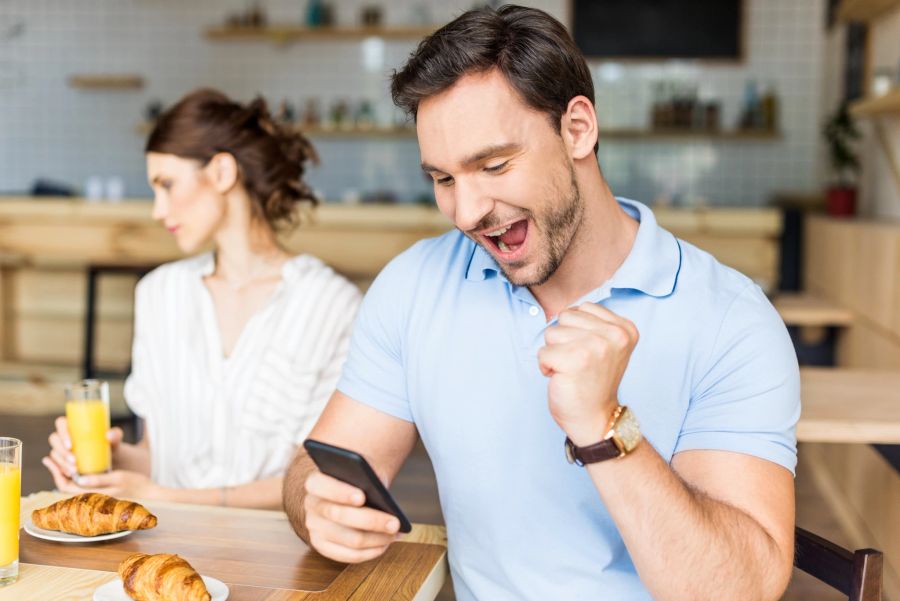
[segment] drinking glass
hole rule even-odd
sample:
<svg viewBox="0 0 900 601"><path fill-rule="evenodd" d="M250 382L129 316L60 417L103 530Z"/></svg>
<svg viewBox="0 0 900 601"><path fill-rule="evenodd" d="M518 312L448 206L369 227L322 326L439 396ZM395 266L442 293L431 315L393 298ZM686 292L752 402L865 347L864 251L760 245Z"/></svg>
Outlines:
<svg viewBox="0 0 900 601"><path fill-rule="evenodd" d="M19 531L21 486L21 476L22 442L18 439L6 437L0 437L0 587L12 584L17 580L18 572Z"/></svg>
<svg viewBox="0 0 900 601"><path fill-rule="evenodd" d="M102 473L111 470L111 447L106 435L110 427L108 383L104 381L90 379L81 381L67 385L65 389L67 423L73 452L76 459L76 468L79 475Z"/></svg>

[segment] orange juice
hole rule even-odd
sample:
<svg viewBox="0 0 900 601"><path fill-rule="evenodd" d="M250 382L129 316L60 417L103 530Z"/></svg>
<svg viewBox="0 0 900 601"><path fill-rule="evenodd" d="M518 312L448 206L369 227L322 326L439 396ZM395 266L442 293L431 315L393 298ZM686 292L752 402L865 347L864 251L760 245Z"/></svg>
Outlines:
<svg viewBox="0 0 900 601"><path fill-rule="evenodd" d="M18 559L19 523L21 484L20 469L15 465L8 463L0 463L0 567L8 566Z"/></svg>
<svg viewBox="0 0 900 601"><path fill-rule="evenodd" d="M110 424L107 404L100 400L70 401L66 403L66 416L78 473L83 475L103 472L111 469L111 452L110 445L106 437Z"/></svg>

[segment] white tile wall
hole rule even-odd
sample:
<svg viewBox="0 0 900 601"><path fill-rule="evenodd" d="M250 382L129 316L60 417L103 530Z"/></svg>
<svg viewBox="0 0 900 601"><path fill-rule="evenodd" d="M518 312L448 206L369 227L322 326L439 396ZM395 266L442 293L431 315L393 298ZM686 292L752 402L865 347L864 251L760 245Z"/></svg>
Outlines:
<svg viewBox="0 0 900 601"><path fill-rule="evenodd" d="M129 196L148 196L142 153L143 137L135 131L147 102L155 98L170 103L195 86L214 86L242 100L260 92L274 102L287 97L299 106L311 95L328 103L338 98L375 100L379 117L387 121L394 115L387 89L387 74L402 63L414 46L414 41L386 41L382 49L357 42L304 42L281 47L265 42L210 42L200 35L205 26L221 23L226 13L247 5L243 0L0 0L0 193L25 192L36 177L48 177L80 187L89 175L123 176ZM748 0L748 59L741 65L698 66L686 63L593 63L601 123L612 126L644 126L647 122L653 82L661 78L696 82L723 101L723 124L734 125L747 78L774 83L780 95L784 137L778 142L730 143L612 140L601 143L601 166L618 194L649 201L663 193L721 204L760 204L776 190L816 190L820 110L817 98L822 76L824 0ZM407 200L430 192L418 169L418 151L414 140L344 141L317 141L323 163L309 178L325 196L336 200L350 191L391 189ZM138 91L83 91L66 86L68 75L88 72L134 72L145 77L146 86ZM463 0L398 0L385 3L387 23L405 24L416 5L425 5L436 21L445 22L472 4ZM302 21L306 0L262 0L272 21ZM336 0L338 22L353 23L360 7L372 0ZM568 0L524 1L566 19ZM15 38L3 35L21 21L25 30Z"/></svg>

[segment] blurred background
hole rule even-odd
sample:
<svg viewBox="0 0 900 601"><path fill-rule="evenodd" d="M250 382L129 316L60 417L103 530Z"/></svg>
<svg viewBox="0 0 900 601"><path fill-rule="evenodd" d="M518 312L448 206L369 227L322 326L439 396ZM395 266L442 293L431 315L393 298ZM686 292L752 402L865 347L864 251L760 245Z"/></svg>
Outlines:
<svg viewBox="0 0 900 601"><path fill-rule="evenodd" d="M308 129L323 157L310 179L324 199L335 202L369 199L424 202L432 193L418 169L415 139L390 101L385 77L402 63L423 35L473 4L469 2L425 0L363 1L246 0L0 0L0 89L4 109L0 115L0 193L27 194L43 179L84 195L141 198L149 196L141 150L152 116L195 87L212 86L245 101L260 93L289 120ZM836 9L827 0L740 0L648 3L547 0L530 3L569 23L590 60L603 135L599 159L616 193L636 199L686 205L761 206L781 192L819 193L831 175L821 133L823 119L843 100L863 94L858 53L866 43L853 40L854 29L830 25ZM873 65L892 82L897 79L896 41L886 41ZM877 214L900 215L899 205L867 197L863 207ZM368 22L383 29L376 34L360 27ZM861 79L845 91L847 76ZM686 130L677 136L663 131L675 127ZM313 36L304 28L319 27Z"/></svg>
<svg viewBox="0 0 900 601"><path fill-rule="evenodd" d="M284 237L290 250L316 254L364 288L384 264L417 239L445 232L451 225L435 210L431 185L421 172L414 128L389 100L388 79L423 37L475 4L465 0L0 0L0 432L26 440L23 494L53 487L40 461L54 417L62 411L62 385L82 377L103 377L111 382L113 419L133 433L134 422L122 400L122 380L129 371L134 283L147 270L180 256L169 234L151 220L143 147L156 117L184 94L199 87L214 87L243 102L261 94L281 121L307 133L322 158L307 177L324 203L310 223ZM614 193L652 205L662 225L750 276L770 295L790 328L804 370L804 412L825 421L801 423L801 465L798 471L798 522L849 547L874 546L886 551L885 580L888 598L900 599L900 416L900 147L900 0L521 0L562 20L589 59L601 127L599 161ZM440 523L441 516L427 454L419 448L395 485L413 520ZM841 599L801 577L786 599ZM862 411L876 428L860 427L852 411Z"/></svg>

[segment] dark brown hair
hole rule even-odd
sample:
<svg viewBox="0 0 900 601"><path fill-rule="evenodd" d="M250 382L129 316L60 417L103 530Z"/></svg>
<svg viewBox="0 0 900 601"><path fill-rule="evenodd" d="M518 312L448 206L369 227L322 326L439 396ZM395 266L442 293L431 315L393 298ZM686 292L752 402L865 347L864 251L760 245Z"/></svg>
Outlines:
<svg viewBox="0 0 900 601"><path fill-rule="evenodd" d="M512 5L505 5L496 10L488 8L468 11L423 40L412 54L403 69L393 74L391 88L393 101L415 119L420 101L447 90L464 75L496 69L502 73L528 106L547 114L556 132L560 132L561 118L572 98L582 95L594 102L593 82L584 57L563 25L556 19L541 10Z"/></svg>
<svg viewBox="0 0 900 601"><path fill-rule="evenodd" d="M255 217L264 219L274 230L283 225L296 223L298 216L298 203L305 202L313 206L318 203L312 191L302 178L307 161L318 162L318 157L311 143L300 132L291 131L273 121L264 100L259 96L246 106L233 101L220 92L210 89L199 89L189 94L168 110L162 114L147 141L145 151L174 155L206 163L219 153L225 152L233 155L239 167L241 182L252 199L252 209Z"/></svg>

